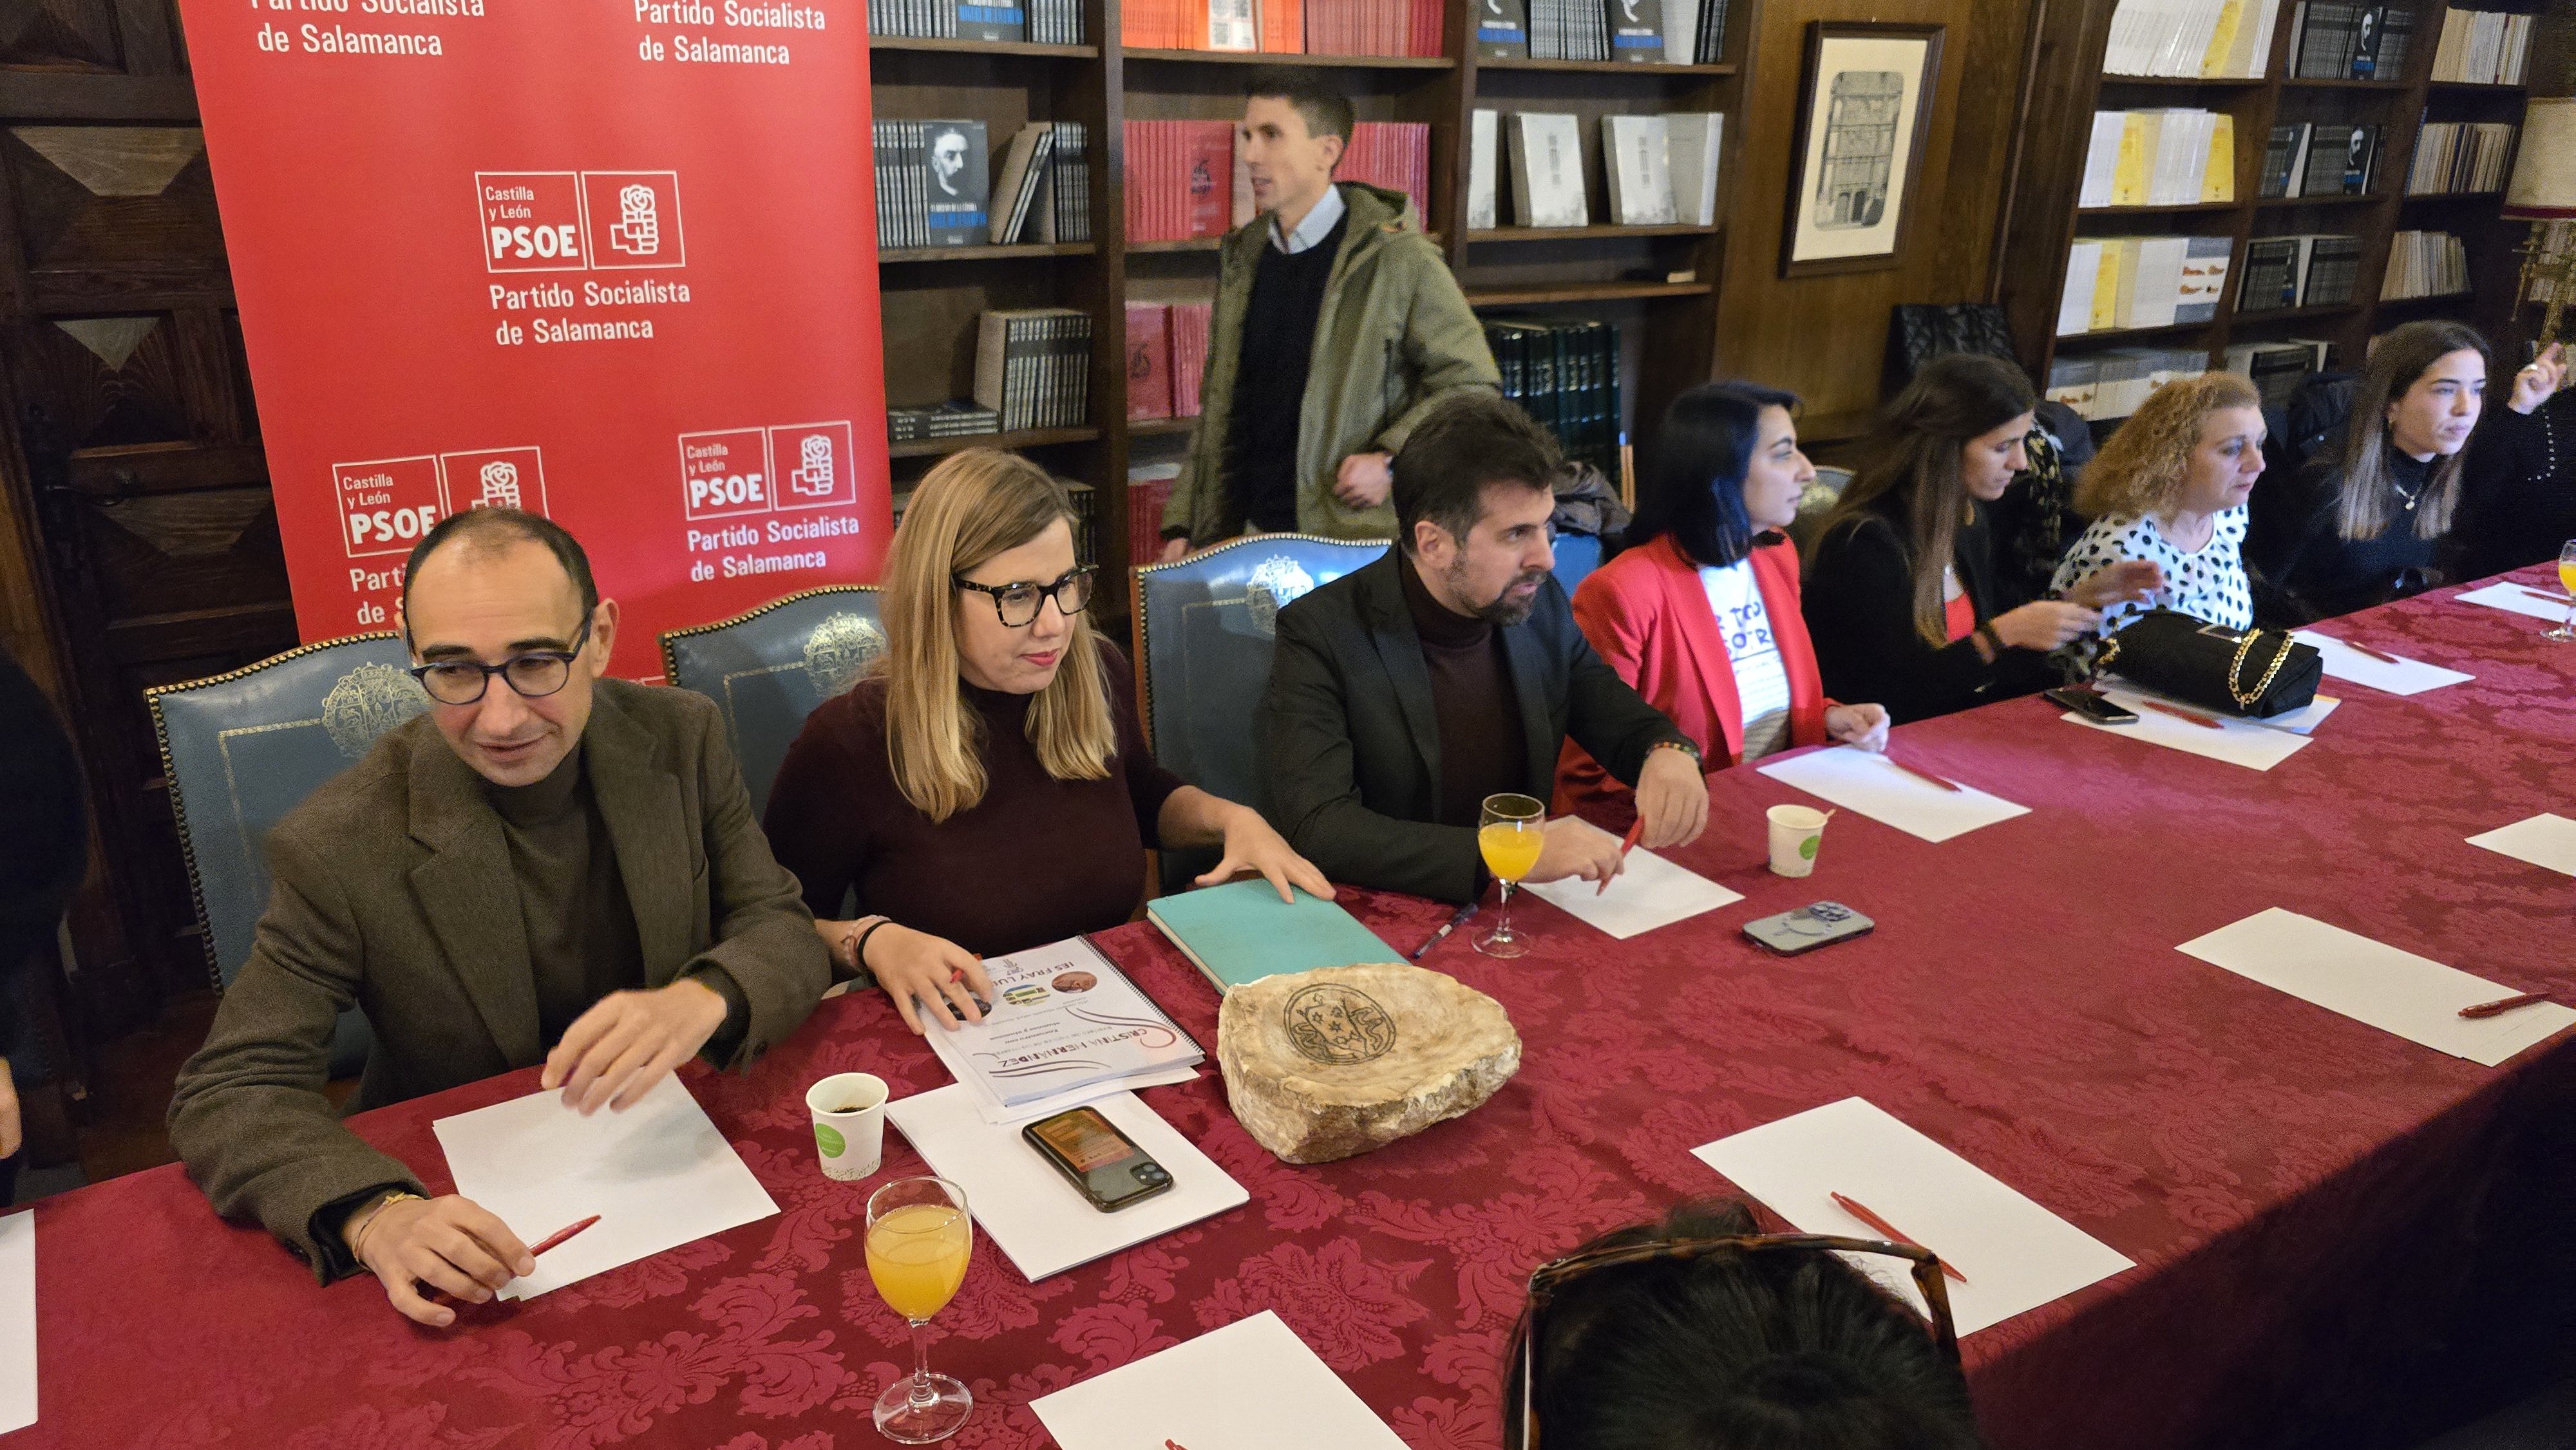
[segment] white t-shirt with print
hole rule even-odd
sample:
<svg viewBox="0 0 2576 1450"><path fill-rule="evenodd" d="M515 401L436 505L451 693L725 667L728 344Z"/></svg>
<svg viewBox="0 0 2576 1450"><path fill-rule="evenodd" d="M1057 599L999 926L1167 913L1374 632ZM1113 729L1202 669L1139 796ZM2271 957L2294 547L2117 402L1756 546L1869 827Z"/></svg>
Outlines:
<svg viewBox="0 0 2576 1450"><path fill-rule="evenodd" d="M2248 509L2241 506L2217 514L2210 539L2199 550L2186 552L2169 540L2153 517L2106 516L2093 522L2069 549L2051 581L2051 593L2062 596L2092 573L2115 562L2146 559L2162 566L2166 587L2146 603L2124 602L2105 609L2100 634L2106 638L2154 607L2164 607L2240 631L2253 625L2250 590L2240 551L2248 528Z"/></svg>
<svg viewBox="0 0 2576 1450"><path fill-rule="evenodd" d="M1760 587L1748 558L1728 567L1702 567L1698 572L1730 658L1743 722L1743 760L1751 761L1775 752L1786 742L1790 721L1791 690Z"/></svg>

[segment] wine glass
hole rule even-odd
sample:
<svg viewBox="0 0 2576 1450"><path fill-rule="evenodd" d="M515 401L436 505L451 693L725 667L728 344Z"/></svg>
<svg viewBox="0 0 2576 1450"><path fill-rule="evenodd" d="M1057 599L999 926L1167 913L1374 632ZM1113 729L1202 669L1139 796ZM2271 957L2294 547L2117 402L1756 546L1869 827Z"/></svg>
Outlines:
<svg viewBox="0 0 2576 1450"><path fill-rule="evenodd" d="M891 1384L874 1404L875 1425L888 1439L907 1444L925 1444L949 1438L963 1426L974 1404L967 1387L954 1377L932 1374L927 1363L927 1328L931 1318L951 1301L966 1274L973 1241L964 1190L940 1178L927 1176L895 1180L876 1190L868 1202L865 1247L869 1273L884 1302L909 1321L915 1350L916 1372Z"/></svg>
<svg viewBox="0 0 2576 1450"><path fill-rule="evenodd" d="M1489 796L1482 803L1477 841L1484 864L1501 884L1501 900L1496 929L1473 943L1475 951L1499 958L1516 958L1527 953L1527 938L1511 931L1508 915L1509 898L1515 885L1537 864L1543 849L1544 805L1530 796L1506 793Z"/></svg>
<svg viewBox="0 0 2576 1450"><path fill-rule="evenodd" d="M2558 627L2544 632L2544 637L2559 642L2576 641L2576 540L2569 540L2563 545L2557 561L2558 574L2562 587L2570 594L2568 619Z"/></svg>

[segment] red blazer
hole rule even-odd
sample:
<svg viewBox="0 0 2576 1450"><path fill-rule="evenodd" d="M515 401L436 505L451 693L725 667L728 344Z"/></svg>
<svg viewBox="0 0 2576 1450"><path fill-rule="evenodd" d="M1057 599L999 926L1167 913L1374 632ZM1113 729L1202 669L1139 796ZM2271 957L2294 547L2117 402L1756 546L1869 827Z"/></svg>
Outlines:
<svg viewBox="0 0 2576 1450"><path fill-rule="evenodd" d="M1743 747L1743 719L1730 658L1697 570L1666 535L1622 554L1584 579L1572 600L1575 619L1594 649L1633 687L1701 747L1706 773L1737 764ZM1801 746L1824 742L1826 700L1801 608L1796 546L1784 540L1755 548L1749 556L1790 686L1790 744ZM1560 755L1553 810L1565 814L1592 805L1619 816L1632 810L1630 791L1569 739Z"/></svg>

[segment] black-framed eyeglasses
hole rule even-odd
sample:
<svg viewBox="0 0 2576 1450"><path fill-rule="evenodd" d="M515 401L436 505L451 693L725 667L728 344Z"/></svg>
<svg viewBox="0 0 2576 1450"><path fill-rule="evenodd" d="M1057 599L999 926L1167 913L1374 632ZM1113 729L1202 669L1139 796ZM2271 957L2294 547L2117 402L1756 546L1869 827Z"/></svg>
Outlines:
<svg viewBox="0 0 2576 1450"><path fill-rule="evenodd" d="M1049 598L1053 598L1060 613L1068 617L1083 612L1090 601L1096 569L1092 566L1079 566L1050 584L1016 583L997 585L979 584L957 576L951 579L956 588L985 594L993 600L999 620L1005 627L1018 628L1033 624Z"/></svg>
<svg viewBox="0 0 2576 1450"><path fill-rule="evenodd" d="M580 655L589 635L594 612L586 612L577 630L575 646L569 651L537 650L516 653L500 663L487 665L470 659L442 660L410 667L409 672L432 699L445 705L467 705L483 699L492 677L499 676L523 699L538 699L559 692L569 681L572 662Z"/></svg>
<svg viewBox="0 0 2576 1450"><path fill-rule="evenodd" d="M1907 1261L1913 1282L1930 1310L1930 1331L1937 1349L1954 1368L1960 1364L1958 1341L1939 1260L1931 1251L1917 1246L1834 1236L1785 1234L1651 1240L1584 1251L1541 1265L1530 1275L1528 1297L1514 1332L1509 1357L1518 1391L1507 1399L1506 1450L1540 1450L1535 1384L1540 1370L1537 1346L1545 1337L1546 1314L1556 1294L1570 1282L1601 1269L1665 1259L1690 1260L1721 1252L1827 1252L1884 1255Z"/></svg>

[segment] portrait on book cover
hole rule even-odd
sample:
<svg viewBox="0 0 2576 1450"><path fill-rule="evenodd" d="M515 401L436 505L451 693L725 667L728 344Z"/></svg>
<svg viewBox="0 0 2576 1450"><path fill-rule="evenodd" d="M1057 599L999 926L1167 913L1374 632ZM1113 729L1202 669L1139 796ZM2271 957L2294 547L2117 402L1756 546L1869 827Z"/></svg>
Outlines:
<svg viewBox="0 0 2576 1450"><path fill-rule="evenodd" d="M1819 22L1810 23L1781 262L1782 276L1895 266L1903 242L1935 88L1944 26Z"/></svg>

